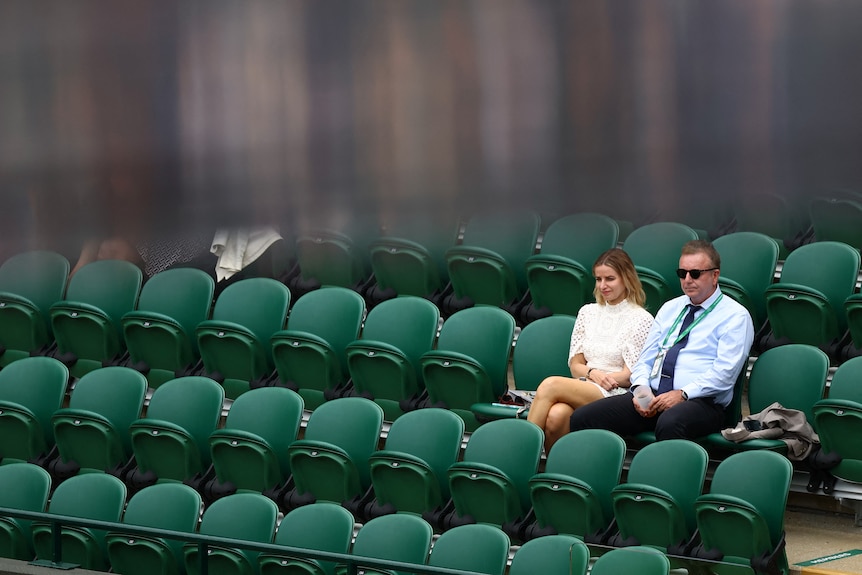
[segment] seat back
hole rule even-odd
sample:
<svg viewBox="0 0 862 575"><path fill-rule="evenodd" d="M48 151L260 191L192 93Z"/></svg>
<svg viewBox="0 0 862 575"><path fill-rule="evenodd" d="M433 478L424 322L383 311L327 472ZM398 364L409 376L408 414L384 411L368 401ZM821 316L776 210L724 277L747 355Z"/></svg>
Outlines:
<svg viewBox="0 0 862 575"><path fill-rule="evenodd" d="M52 419L56 441L62 459L67 462L75 462L83 468L106 471L126 462L132 453L129 429L131 423L140 417L147 389L147 379L138 372L127 367L111 366L92 371L85 375L76 383L69 401L69 407L55 412Z"/></svg>
<svg viewBox="0 0 862 575"><path fill-rule="evenodd" d="M626 444L620 436L607 430L594 429L576 431L565 435L555 443L548 455L544 472L530 479L531 499L539 527L551 526L558 532L584 537L595 533L607 527L613 518L611 491L619 482L626 453Z"/></svg>
<svg viewBox="0 0 862 575"><path fill-rule="evenodd" d="M626 481L612 490L614 514L622 539L634 538L640 544L666 548L688 539L695 529L694 501L701 494L709 459L706 450L698 444L687 440L666 440L647 445L639 450L632 459Z"/></svg>
<svg viewBox="0 0 862 575"><path fill-rule="evenodd" d="M762 325L766 318L765 290L773 281L779 253L779 244L774 238L755 232L737 232L714 239L713 245L721 257L722 263L719 283L721 290L747 308L752 316L756 328Z"/></svg>
<svg viewBox="0 0 862 575"><path fill-rule="evenodd" d="M789 254L783 265L779 283L770 286L766 291L767 312L774 335L781 337L787 337L795 343L822 344L842 335L847 326L844 302L854 292L860 265L860 252L847 244L824 241L801 246Z"/></svg>
<svg viewBox="0 0 862 575"><path fill-rule="evenodd" d="M236 493L218 499L207 507L202 516L198 532L203 535L236 539L259 543L271 543L275 532L278 513L278 506L269 498L257 493ZM259 552L244 549L211 546L206 559L209 573L218 573L222 575L258 573L258 562ZM186 572L190 575L197 575L199 571L199 546L195 543L186 543L183 548Z"/></svg>
<svg viewBox="0 0 862 575"><path fill-rule="evenodd" d="M532 575L539 572L545 575L582 575L586 573L589 562L590 554L589 550L583 541L570 535L549 535L529 540L519 547L512 559L508 575Z"/></svg>
<svg viewBox="0 0 862 575"><path fill-rule="evenodd" d="M47 452L55 443L51 415L61 407L69 377L68 369L58 360L48 357L31 357L16 361L0 370L0 458L6 463L15 459L25 461Z"/></svg>
<svg viewBox="0 0 862 575"><path fill-rule="evenodd" d="M506 390L508 363L516 323L510 314L498 308L487 306L478 306L456 312L445 321L439 335L436 349L423 355L420 361L423 378L432 404L443 403L450 409L456 410L468 423L468 429L475 428L477 424L469 409L474 403L493 402Z"/></svg>
<svg viewBox="0 0 862 575"><path fill-rule="evenodd" d="M479 213L471 217L465 228L462 244L448 250L446 256L449 275L456 296L460 298L468 297L476 304L504 306L523 295L527 288L525 262L535 251L540 224L538 215L529 211Z"/></svg>
<svg viewBox="0 0 862 575"><path fill-rule="evenodd" d="M228 286L218 297L213 310L212 320L201 322L196 329L196 336L205 368L208 373L218 373L225 377L224 383L228 397L233 399L243 392L249 390L249 381L269 374L273 366L270 339L273 334L284 327L291 296L285 285L271 278L257 277L241 280Z"/></svg>
<svg viewBox="0 0 862 575"><path fill-rule="evenodd" d="M239 489L246 489L261 492L285 480L290 474L288 447L297 438L303 411L302 397L289 389L278 387L265 387L251 390L241 395L232 403L223 428L211 433L209 440L215 473L219 481L232 483Z"/></svg>
<svg viewBox="0 0 862 575"><path fill-rule="evenodd" d="M619 239L619 225L610 217L595 213L577 213L553 221L543 235L540 253L529 257L526 263L527 280L534 305L538 308L547 308L554 314L566 314L575 316L582 305L594 301L592 293L594 285L592 273L592 265L601 253L616 246Z"/></svg>
<svg viewBox="0 0 862 575"><path fill-rule="evenodd" d="M428 559L429 566L467 571L491 575L503 575L506 569L510 543L509 537L498 527L480 524L470 524L453 527L441 534L434 544Z"/></svg>
<svg viewBox="0 0 862 575"><path fill-rule="evenodd" d="M110 522L119 522L125 505L127 491L125 486L116 476L100 473L88 473L71 477L58 485L52 494L48 509L51 514ZM63 561L80 565L82 569L104 570L108 569L104 530L67 526L61 529L60 541ZM34 546L38 560L48 561L52 559L53 544L52 525L35 521L32 526Z"/></svg>
<svg viewBox="0 0 862 575"><path fill-rule="evenodd" d="M197 491L187 485L179 483L162 483L143 488L129 499L123 518L123 524L188 533L195 533L203 503ZM181 573L183 564L182 541L145 536L131 536L118 532L109 532L106 536L107 554L113 571L127 575L149 575L155 573L174 575Z"/></svg>
<svg viewBox="0 0 862 575"><path fill-rule="evenodd" d="M331 225L327 223L317 223L298 234L296 241L296 252L302 278L319 286L337 286L347 288L358 287L369 276L368 245L371 240L379 236L379 225L375 217L368 217L355 210L347 225Z"/></svg>
<svg viewBox="0 0 862 575"><path fill-rule="evenodd" d="M50 343L53 338L49 313L50 306L64 297L69 271L69 262L62 255L47 251L32 251L12 256L0 266L0 344L6 349L0 356L0 368L13 361L28 356L30 352Z"/></svg>
<svg viewBox="0 0 862 575"><path fill-rule="evenodd" d="M346 350L347 345L358 337L365 310L365 302L359 294L352 290L342 287L325 287L302 295L294 304L287 322L287 328L272 335L271 344L275 364L280 380L296 387L309 409L314 409L324 401L323 391L345 382L348 372Z"/></svg>
<svg viewBox="0 0 862 575"><path fill-rule="evenodd" d="M782 541L785 509L793 471L791 463L785 456L766 450L735 453L721 462L713 475L709 493L698 498L695 506L697 523L704 549L721 551L725 561L749 564L752 558L772 553ZM786 555L781 562L786 569Z"/></svg>
<svg viewBox="0 0 862 575"><path fill-rule="evenodd" d="M184 480L208 467L211 461L208 438L216 428L220 417L224 398L223 388L213 380L199 376L188 376L170 380L154 391L147 408L146 417L133 422L130 429L134 454L139 468L143 471L153 471L159 479Z"/></svg>
<svg viewBox="0 0 862 575"><path fill-rule="evenodd" d="M845 243L857 249L862 249L862 202L845 198L823 197L816 197L811 200L810 208L811 222L813 226L816 241L833 241Z"/></svg>
<svg viewBox="0 0 862 575"><path fill-rule="evenodd" d="M413 296L403 296L384 301L371 309L366 318L360 339L346 345L345 352L350 376L357 392L370 394L384 409L388 421L402 414L398 402L419 393L424 387L419 368L419 360L422 354L432 349L436 335L440 315L437 307L428 300Z"/></svg>
<svg viewBox="0 0 862 575"><path fill-rule="evenodd" d="M175 268L156 273L143 286L136 310L123 315L123 332L132 363L144 362L149 368L172 373L187 366L199 357L195 327L209 317L214 291L214 279L202 270L191 268ZM170 377L165 377L156 383L162 383Z"/></svg>
<svg viewBox="0 0 862 575"><path fill-rule="evenodd" d="M515 388L521 390L535 390L544 379L550 376L571 376L568 360L571 336L576 318L571 316L557 315L536 320L521 329L512 351L512 368Z"/></svg>
<svg viewBox="0 0 862 575"><path fill-rule="evenodd" d="M472 433L465 450L462 461L452 465L448 473L452 497L458 514L462 516L471 515L476 521L499 525L524 515L530 507L529 479L536 473L542 450L543 434L539 427L525 420L517 419L502 419L485 423Z"/></svg>
<svg viewBox="0 0 862 575"><path fill-rule="evenodd" d="M423 217L400 217L386 226L385 235L376 239L369 247L370 263L375 278L381 290L392 290L398 295L410 295L424 297L431 296L441 291L448 281L448 272L445 259L445 251L455 243L457 235L457 226L452 223L441 222L434 218L429 218Z"/></svg>
<svg viewBox="0 0 862 575"><path fill-rule="evenodd" d="M24 511L39 512L45 511L51 484L51 477L45 470L37 465L26 463L11 463L0 467L0 506ZM34 556L31 531L31 521L0 516L0 557L21 560L31 560Z"/></svg>
<svg viewBox="0 0 862 575"><path fill-rule="evenodd" d="M372 454L370 460L370 471L376 499L379 504L391 504L399 511L418 513L432 510L449 499L449 490L447 470L458 458L464 431L464 421L452 411L434 408L428 408L408 412L393 422L387 435L385 448Z"/></svg>
<svg viewBox="0 0 862 575"><path fill-rule="evenodd" d="M748 385L748 399L750 413L758 413L774 402L780 403L784 408L801 410L809 423L814 422L812 406L823 397L829 366L829 357L817 347L800 344L789 344L770 349L759 355L752 367Z"/></svg>
<svg viewBox="0 0 862 575"><path fill-rule="evenodd" d="M369 458L376 448L383 422L383 410L372 401L358 397L345 397L326 402L313 411L308 421L303 439L295 442L289 447L290 463L297 489L301 493L312 492L316 498L339 502L370 487Z"/></svg>
<svg viewBox="0 0 862 575"><path fill-rule="evenodd" d="M659 551L652 548L640 546L633 546L609 551L597 559L590 571L591 575L618 575L622 573L638 573L638 575L668 575L670 571L670 562L666 555Z"/></svg>
<svg viewBox="0 0 862 575"><path fill-rule="evenodd" d="M88 371L100 367L102 362L110 360L125 349L122 333L121 318L125 313L135 309L142 283L142 270L135 265L125 260L99 260L87 264L77 271L68 283L65 300L57 302L50 309L51 323L58 349L62 353L73 353L78 359L72 369L73 376L79 377Z"/></svg>
<svg viewBox="0 0 862 575"><path fill-rule="evenodd" d="M841 461L829 471L835 476L853 482L862 482L862 445L858 440L862 427L862 385L858 385L862 377L862 357L854 357L841 364L834 373L832 377L827 399L819 401L813 407L815 425L824 453L836 453L841 456Z"/></svg>
<svg viewBox="0 0 862 575"><path fill-rule="evenodd" d="M275 544L308 550L347 554L349 550L354 531L354 519L351 513L340 505L325 502L306 505L295 509L286 514L280 523L275 538ZM324 575L334 575L335 562L269 553L263 553L259 558L261 575L275 575L288 572L293 568L296 572L320 573Z"/></svg>
<svg viewBox="0 0 862 575"><path fill-rule="evenodd" d="M357 533L351 552L355 556L417 564L425 564L430 550L433 532L431 526L420 517L409 514L391 514L372 519L364 524ZM390 573L391 571L372 568L360 568L365 573ZM407 573L393 570L391 572L400 575L407 575Z"/></svg>
<svg viewBox="0 0 862 575"><path fill-rule="evenodd" d="M678 267L681 248L687 242L698 238L697 234L691 227L675 222L657 222L634 229L626 239L623 246L635 265L647 297L646 307L653 315L667 299L683 294L675 271Z"/></svg>

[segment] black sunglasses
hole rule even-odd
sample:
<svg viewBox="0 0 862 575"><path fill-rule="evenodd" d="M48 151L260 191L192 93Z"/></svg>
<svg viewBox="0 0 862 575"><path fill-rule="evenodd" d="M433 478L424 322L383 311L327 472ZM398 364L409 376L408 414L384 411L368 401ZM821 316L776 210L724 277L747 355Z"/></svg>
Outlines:
<svg viewBox="0 0 862 575"><path fill-rule="evenodd" d="M703 269L704 270L696 269L692 269L688 270L680 268L676 270L676 275L681 279L685 279L686 275L690 275L692 279L697 280L701 275L703 273L716 270L720 268L714 267L715 268Z"/></svg>

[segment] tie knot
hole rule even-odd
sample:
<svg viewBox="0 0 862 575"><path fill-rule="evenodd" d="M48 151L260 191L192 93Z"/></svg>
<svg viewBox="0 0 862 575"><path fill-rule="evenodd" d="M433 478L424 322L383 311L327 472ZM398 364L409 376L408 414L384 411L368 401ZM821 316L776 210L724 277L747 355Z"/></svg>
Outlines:
<svg viewBox="0 0 862 575"><path fill-rule="evenodd" d="M702 306L693 304L688 304L689 312L690 313L692 313L702 309Z"/></svg>

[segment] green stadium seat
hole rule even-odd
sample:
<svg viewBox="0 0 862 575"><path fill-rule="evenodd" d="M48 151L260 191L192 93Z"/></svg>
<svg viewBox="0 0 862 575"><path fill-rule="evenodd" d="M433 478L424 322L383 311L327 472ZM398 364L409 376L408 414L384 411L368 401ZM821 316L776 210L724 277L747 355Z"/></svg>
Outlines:
<svg viewBox="0 0 862 575"><path fill-rule="evenodd" d="M105 363L118 360L126 350L122 332L121 318L126 313L135 309L142 285L142 272L136 265L124 260L102 260L89 263L76 272L68 284L65 299L52 305L49 311L59 359L71 363L70 370L73 377L80 377L89 371L102 367Z"/></svg>
<svg viewBox="0 0 862 575"><path fill-rule="evenodd" d="M277 331L270 336L272 353L279 381L301 395L307 409L314 410L326 400L325 393L345 384L348 378L346 347L358 337L365 312L365 302L359 294L352 290L342 287L325 287L302 295L295 303L290 313L286 329Z"/></svg>
<svg viewBox="0 0 862 575"><path fill-rule="evenodd" d="M11 463L0 467L0 507L33 512L45 512L52 483L50 475L40 466L28 463ZM31 521L12 517L0 517L0 557L25 561L32 560L35 556L32 542Z"/></svg>
<svg viewBox="0 0 862 575"><path fill-rule="evenodd" d="M62 255L48 251L32 251L14 255L0 265L0 368L48 347L54 341L49 312L51 305L63 299L70 267L69 262Z"/></svg>
<svg viewBox="0 0 862 575"><path fill-rule="evenodd" d="M192 487L179 483L164 483L147 487L134 494L127 503L122 522L131 526L142 527L189 533L196 532L202 506L201 496ZM157 573L164 575L179 575L184 572L182 541L152 536L132 535L120 532L109 531L106 535L106 545L108 557L113 572L125 575L151 575Z"/></svg>
<svg viewBox="0 0 862 575"><path fill-rule="evenodd" d="M214 289L214 279L202 270L191 268L176 268L157 273L145 283L142 289L136 310L126 313L122 318L123 334L130 357L130 364L144 373L147 377L150 387L155 388L184 370L192 369L200 358L195 330L197 325L208 318L212 304Z"/></svg>
<svg viewBox="0 0 862 575"><path fill-rule="evenodd" d="M498 527L481 524L472 524L453 527L442 533L433 544L427 564L433 567L462 570L489 575L505 575L510 544L509 537ZM545 573L540 570L535 572Z"/></svg>
<svg viewBox="0 0 862 575"><path fill-rule="evenodd" d="M421 372L427 390L429 405L449 408L464 418L468 431L474 431L479 424L471 410L471 406L477 403L494 403L507 389L508 364L515 328L515 321L509 313L499 308L488 306L477 306L456 312L445 321L441 329L436 348L422 355L420 359Z"/></svg>
<svg viewBox="0 0 862 575"><path fill-rule="evenodd" d="M269 377L273 370L272 349L270 343L271 336L284 327L291 296L287 286L273 279L267 278L247 278L226 287L216 301L211 320L200 322L196 329L196 337L206 373L223 384L227 398L234 399L250 388L251 382Z"/></svg>
<svg viewBox="0 0 862 575"><path fill-rule="evenodd" d="M362 525L357 534L350 554L360 557L393 561L421 565L425 564L430 550L433 532L431 526L421 518L411 514L392 514L375 518ZM357 571L370 575L409 575L408 571L386 570L365 566L359 563ZM346 564L339 564L336 568L336 574L345 575L349 572Z"/></svg>
<svg viewBox="0 0 862 575"><path fill-rule="evenodd" d="M422 354L431 350L435 341L440 315L438 308L428 300L413 296L401 296L380 303L370 310L365 320L361 338L347 345L345 350L349 372L356 393L374 400L383 408L386 420L392 421L404 413L400 403L417 397L425 388L419 368L419 360Z"/></svg>

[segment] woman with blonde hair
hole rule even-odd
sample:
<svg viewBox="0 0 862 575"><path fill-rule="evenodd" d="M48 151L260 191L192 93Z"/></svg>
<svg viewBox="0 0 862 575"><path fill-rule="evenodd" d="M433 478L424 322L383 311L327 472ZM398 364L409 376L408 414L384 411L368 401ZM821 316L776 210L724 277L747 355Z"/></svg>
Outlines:
<svg viewBox="0 0 862 575"><path fill-rule="evenodd" d="M539 386L528 414L528 420L540 426L545 431L545 448L547 453L555 442L569 431L569 421L574 410L583 405L613 395L625 393L630 385L631 370L640 354L653 320L652 316L644 307L645 295L633 263L627 253L621 249L613 248L600 255L593 266L595 303L585 305L579 310L571 338L569 365L572 377L554 376L546 378Z"/></svg>

